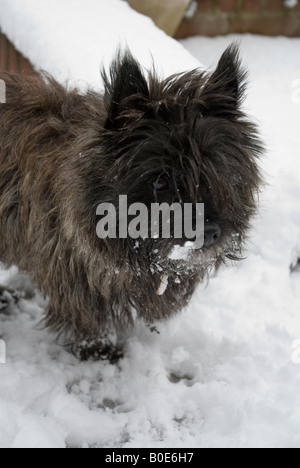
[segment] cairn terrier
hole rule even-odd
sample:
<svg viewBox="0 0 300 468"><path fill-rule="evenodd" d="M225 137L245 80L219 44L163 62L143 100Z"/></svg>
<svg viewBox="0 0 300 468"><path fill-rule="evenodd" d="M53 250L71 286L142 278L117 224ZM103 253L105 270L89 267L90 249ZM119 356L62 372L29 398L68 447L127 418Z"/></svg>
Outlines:
<svg viewBox="0 0 300 468"><path fill-rule="evenodd" d="M105 88L104 95L91 91L81 94L77 89L69 90L45 74L28 78L0 71L0 77L6 84L6 104L0 104L0 259L7 265L17 265L20 271L27 273L33 283L50 300L44 322L52 331L64 334L71 341L93 340L110 330L123 330L133 325L135 318L142 319L148 324L171 317L187 305L197 285L228 259L240 259L251 218L257 211L257 195L261 182L259 163L262 147L256 126L245 114L241 107L245 92L246 74L241 65L238 47L232 44L224 53L214 72L195 70L160 80L155 72L146 73L128 51L118 53L108 72L102 71ZM110 203L118 209L120 195L127 196L128 204L141 203L149 207L153 203L205 203L204 246L200 249L190 249L183 255L176 256L176 248L184 248L187 238L113 238L100 239L97 235L97 207L102 203Z"/></svg>

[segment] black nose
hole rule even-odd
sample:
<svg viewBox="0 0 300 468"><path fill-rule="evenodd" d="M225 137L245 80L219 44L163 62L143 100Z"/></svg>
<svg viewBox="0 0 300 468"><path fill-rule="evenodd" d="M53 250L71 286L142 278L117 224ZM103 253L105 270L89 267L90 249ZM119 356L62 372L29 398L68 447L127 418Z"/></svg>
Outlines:
<svg viewBox="0 0 300 468"><path fill-rule="evenodd" d="M209 247L213 245L220 239L222 232L220 227L219 224L211 222L207 222L206 224L205 222L204 237L204 247Z"/></svg>

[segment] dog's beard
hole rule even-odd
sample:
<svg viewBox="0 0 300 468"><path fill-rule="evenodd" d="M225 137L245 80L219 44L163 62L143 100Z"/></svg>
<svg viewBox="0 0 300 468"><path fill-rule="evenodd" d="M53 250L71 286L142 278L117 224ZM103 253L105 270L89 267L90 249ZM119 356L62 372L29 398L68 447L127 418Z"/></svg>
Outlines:
<svg viewBox="0 0 300 468"><path fill-rule="evenodd" d="M145 276L152 277L158 295L163 295L170 286L174 283L180 283L183 277L191 277L208 278L211 273L230 260L237 260L241 258L243 247L243 239L241 234L234 231L224 233L215 245L208 247L196 248L196 244L190 240L186 239L173 239L145 240L141 239L135 243L135 253L132 266L133 273L138 283L140 276Z"/></svg>

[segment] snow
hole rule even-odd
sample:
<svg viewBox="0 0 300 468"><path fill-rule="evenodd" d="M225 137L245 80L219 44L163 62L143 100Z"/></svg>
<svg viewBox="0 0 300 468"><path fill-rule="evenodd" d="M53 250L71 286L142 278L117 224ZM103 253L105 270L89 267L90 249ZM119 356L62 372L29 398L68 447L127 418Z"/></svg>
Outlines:
<svg viewBox="0 0 300 468"><path fill-rule="evenodd" d="M192 57L183 47L153 25L152 20L132 10L126 2L119 0L84 0L62 0L0 0L0 21L1 29L16 46L18 50L28 57L36 68L46 70L61 81L68 78L70 83L83 88L91 86L97 89L100 85L99 72L101 64L108 65L120 44L124 47L128 46L140 62L148 69L152 69L153 61L162 76L182 72L182 64L191 69L199 66L199 62ZM173 54L168 53L173 49Z"/></svg>
<svg viewBox="0 0 300 468"><path fill-rule="evenodd" d="M179 245L175 245L169 256L169 259L174 260L187 260L191 252L194 248L194 243L192 242L186 242L184 246L183 247Z"/></svg>
<svg viewBox="0 0 300 468"><path fill-rule="evenodd" d="M267 153L262 162L267 184L261 195L261 208L256 220L246 260L220 272L206 285L200 286L186 311L167 323L158 325L160 334L152 333L141 323L128 335L125 347L125 357L115 366L107 362L80 362L56 342L55 337L38 326L46 303L38 294L32 299L21 299L10 315L0 314L0 338L6 342L6 364L0 366L0 447L58 447L181 447L272 447L300 448L300 272L296 262L300 256L300 186L299 131L300 105L295 96L299 96L300 62L300 39L242 36L241 55L250 72L250 83L244 108L257 118L267 147ZM210 39L201 37L182 41L182 45L197 58L193 60L179 45L159 32L150 22L130 11L126 5L116 0L86 1L83 8L74 0L59 2L42 0L0 0L0 25L35 64L47 69L62 79L67 77L74 82L80 80L97 86L99 59L111 57L114 47L110 43L117 29L137 55L148 63L148 49L166 74L176 67L181 70L192 68L198 60L208 65L215 64L223 50L235 37ZM32 293L30 286L24 278L18 276L15 268L8 270L0 267L0 282L13 288L20 287ZM116 26L109 20L117 15ZM99 21L99 37L95 32Z"/></svg>
<svg viewBox="0 0 300 468"><path fill-rule="evenodd" d="M195 15L198 9L198 4L196 0L192 0L190 4L185 13L185 18L190 19L192 19Z"/></svg>
<svg viewBox="0 0 300 468"><path fill-rule="evenodd" d="M296 5L297 7L298 1L299 0L284 0L284 4L287 8L291 8L291 9L295 7Z"/></svg>

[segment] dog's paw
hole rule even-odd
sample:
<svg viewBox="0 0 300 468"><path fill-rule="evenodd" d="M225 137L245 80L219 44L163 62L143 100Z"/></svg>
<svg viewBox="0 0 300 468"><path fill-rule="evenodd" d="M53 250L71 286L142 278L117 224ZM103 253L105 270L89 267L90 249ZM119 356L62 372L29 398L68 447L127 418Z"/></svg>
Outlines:
<svg viewBox="0 0 300 468"><path fill-rule="evenodd" d="M90 342L86 341L76 344L72 346L72 352L79 360L84 361L93 360L95 361L100 360L104 360L108 361L112 364L118 363L117 362L124 357L123 348L119 345L108 341L104 339L101 339Z"/></svg>
<svg viewBox="0 0 300 468"><path fill-rule="evenodd" d="M0 313L9 313L10 310L12 306L18 303L19 301L23 296L22 292L18 291L15 291L5 287L1 286L0 287Z"/></svg>

